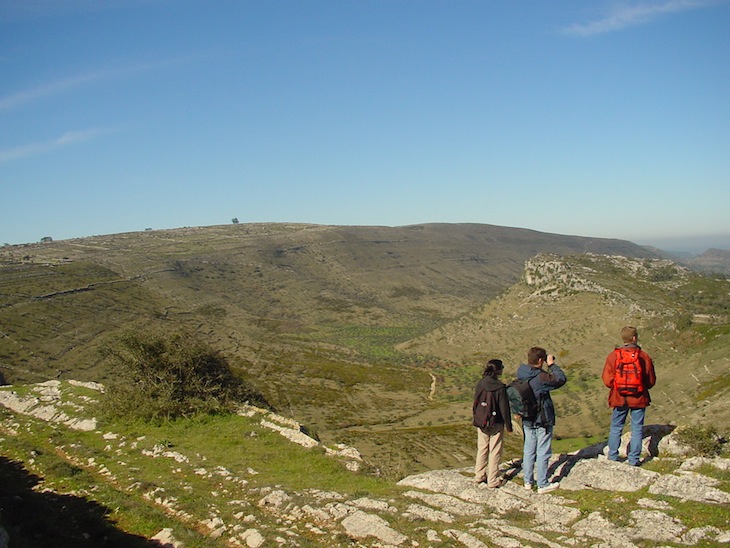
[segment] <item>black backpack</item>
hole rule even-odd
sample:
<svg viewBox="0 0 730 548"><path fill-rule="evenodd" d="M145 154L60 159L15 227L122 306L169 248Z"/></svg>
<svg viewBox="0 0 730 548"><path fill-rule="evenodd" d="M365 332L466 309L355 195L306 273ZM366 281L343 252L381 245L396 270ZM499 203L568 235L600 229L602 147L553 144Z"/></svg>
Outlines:
<svg viewBox="0 0 730 548"><path fill-rule="evenodd" d="M486 428L495 424L497 415L497 406L494 392L485 390L483 398L484 399L476 400L473 405L473 425L480 428Z"/></svg>
<svg viewBox="0 0 730 548"><path fill-rule="evenodd" d="M510 383L507 387L507 394L511 410L514 415L519 415L522 419L535 420L539 414L541 406L540 402L534 393L528 381L518 379Z"/></svg>

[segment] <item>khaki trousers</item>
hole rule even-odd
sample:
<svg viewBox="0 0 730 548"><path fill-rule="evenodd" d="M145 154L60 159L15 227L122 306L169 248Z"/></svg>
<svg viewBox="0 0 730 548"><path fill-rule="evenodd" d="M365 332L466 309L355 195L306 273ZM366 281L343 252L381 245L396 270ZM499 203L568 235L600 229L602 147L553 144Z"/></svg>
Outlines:
<svg viewBox="0 0 730 548"><path fill-rule="evenodd" d="M479 482L486 481L488 487L499 487L501 483L499 476L499 468L501 461L503 446L504 425L500 424L493 427L486 428L484 430L477 428L477 449L475 469L475 481Z"/></svg>

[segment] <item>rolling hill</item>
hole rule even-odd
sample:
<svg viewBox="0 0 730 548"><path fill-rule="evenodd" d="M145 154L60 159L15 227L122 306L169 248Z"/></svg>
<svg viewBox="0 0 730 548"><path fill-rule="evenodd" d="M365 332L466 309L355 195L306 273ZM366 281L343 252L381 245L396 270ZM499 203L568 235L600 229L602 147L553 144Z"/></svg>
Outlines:
<svg viewBox="0 0 730 548"><path fill-rule="evenodd" d="M539 343L557 355L573 379L559 404L561 437L587 436L602 433L606 420L596 374L624 322L639 325L646 348L658 361L662 383L656 394L656 412L681 418L695 408L700 394L708 417L722 411L723 377L728 368L727 281L700 277L629 241L548 234L522 229L472 224L440 224L399 227L352 227L291 224L237 224L122 234L0 248L0 371L9 383L37 382L55 378L113 383L114 373L98 352L125 330L191 331L202 335L227 356L236 371L259 388L280 413L293 417L325 442L345 441L394 476L435 467L467 462L473 458L473 432L469 420L471 392L485 358L497 355L516 367L528 347ZM678 374L690 362L694 376Z"/></svg>

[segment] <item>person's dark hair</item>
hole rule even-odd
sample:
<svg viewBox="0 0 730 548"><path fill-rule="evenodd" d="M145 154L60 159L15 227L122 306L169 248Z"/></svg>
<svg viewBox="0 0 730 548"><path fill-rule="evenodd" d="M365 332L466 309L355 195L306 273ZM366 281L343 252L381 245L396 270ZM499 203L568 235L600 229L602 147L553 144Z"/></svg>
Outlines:
<svg viewBox="0 0 730 548"><path fill-rule="evenodd" d="M528 365L537 365L540 358L544 361L548 360L547 359L547 354L546 350L540 347L533 347L527 352Z"/></svg>
<svg viewBox="0 0 730 548"><path fill-rule="evenodd" d="M483 374L484 376L488 376L496 378L499 373L504 369L503 362L498 359L492 359L487 362L487 364Z"/></svg>

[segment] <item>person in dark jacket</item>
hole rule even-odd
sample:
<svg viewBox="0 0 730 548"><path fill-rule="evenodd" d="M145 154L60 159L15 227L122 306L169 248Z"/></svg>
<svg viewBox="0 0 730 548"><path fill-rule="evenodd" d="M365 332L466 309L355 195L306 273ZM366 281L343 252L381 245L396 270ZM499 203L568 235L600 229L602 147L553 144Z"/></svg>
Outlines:
<svg viewBox="0 0 730 548"><path fill-rule="evenodd" d="M523 419L524 443L523 459L524 487L531 490L534 482L535 464L537 469L537 494L547 493L558 488L560 484L548 482L548 467L551 454L551 445L555 420L555 409L550 392L564 385L567 379L564 373L556 364L554 355L548 355L545 349L538 347L533 347L527 352L528 364L521 364L517 369L517 379L528 381L540 405L540 410L533 420Z"/></svg>
<svg viewBox="0 0 730 548"><path fill-rule="evenodd" d="M602 379L606 387L610 388L608 399L608 405L613 408L608 441L608 459L617 462L619 455L619 449L622 433L627 417L631 416L631 437L627 453L627 460L629 464L635 466L639 466L642 444L645 412L651 401L649 390L656 384L656 376L652 358L638 346L638 330L631 326L626 326L621 330L621 335L624 345L618 349L633 349L638 350L638 359L641 370L642 382L642 390L635 394L629 395L621 395L614 382L614 378L616 374L616 364L618 357L616 349L607 356L602 374Z"/></svg>
<svg viewBox="0 0 730 548"><path fill-rule="evenodd" d="M504 431L513 432L509 402L506 391L506 386L497 378L502 374L504 367L502 361L498 359L492 359L487 364L482 377L475 389L473 412L476 416L478 407L484 402L489 406L493 413L488 425L477 429L477 451L475 469L475 482L480 483L486 483L489 488L499 488L505 482L499 476L499 468L502 456Z"/></svg>

